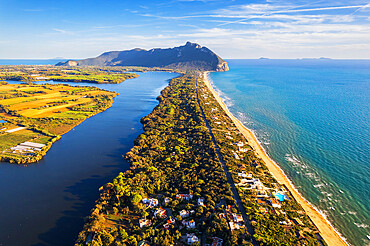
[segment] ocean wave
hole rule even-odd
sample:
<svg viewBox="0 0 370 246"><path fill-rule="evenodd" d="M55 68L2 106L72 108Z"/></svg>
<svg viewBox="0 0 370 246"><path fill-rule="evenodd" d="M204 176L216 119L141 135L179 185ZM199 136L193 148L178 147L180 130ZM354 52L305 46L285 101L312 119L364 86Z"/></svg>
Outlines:
<svg viewBox="0 0 370 246"><path fill-rule="evenodd" d="M363 224L361 224L354 222L355 225L359 228L368 228L368 225L361 223Z"/></svg>

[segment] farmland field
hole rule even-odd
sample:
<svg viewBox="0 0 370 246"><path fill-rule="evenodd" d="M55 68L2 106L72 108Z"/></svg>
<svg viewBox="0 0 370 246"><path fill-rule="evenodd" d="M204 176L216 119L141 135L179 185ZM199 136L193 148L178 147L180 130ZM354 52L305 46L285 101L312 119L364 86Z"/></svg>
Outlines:
<svg viewBox="0 0 370 246"><path fill-rule="evenodd" d="M46 152L50 147L53 142L60 138L61 135L67 132L87 118L107 109L112 105L113 99L117 93L92 87L71 86L60 84L50 84L38 85L29 83L27 84L9 84L5 82L0 82L0 121L0 151L0 161L6 161L18 163L27 163L39 160ZM45 145L42 150L34 151L25 150L17 145L26 142L31 142ZM14 150L16 146L22 150Z"/></svg>

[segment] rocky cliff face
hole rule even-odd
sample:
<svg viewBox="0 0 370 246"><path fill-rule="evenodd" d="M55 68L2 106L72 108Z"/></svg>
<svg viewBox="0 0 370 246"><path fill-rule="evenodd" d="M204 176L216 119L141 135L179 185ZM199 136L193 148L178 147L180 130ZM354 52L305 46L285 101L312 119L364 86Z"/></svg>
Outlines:
<svg viewBox="0 0 370 246"><path fill-rule="evenodd" d="M228 67L227 63L208 48L195 43L188 42L183 46L165 49L150 49L152 50L137 49L122 51L116 51L106 52L96 58L92 58L74 61L70 60L66 62L57 63L58 66L133 66L154 67L158 67L187 70L210 71L227 71Z"/></svg>

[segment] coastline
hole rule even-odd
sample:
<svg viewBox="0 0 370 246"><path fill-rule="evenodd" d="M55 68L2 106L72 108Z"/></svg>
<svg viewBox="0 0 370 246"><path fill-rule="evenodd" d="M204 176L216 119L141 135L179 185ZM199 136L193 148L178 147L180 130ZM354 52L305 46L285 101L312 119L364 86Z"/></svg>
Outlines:
<svg viewBox="0 0 370 246"><path fill-rule="evenodd" d="M253 148L257 156L261 158L264 162L270 172L280 184L285 185L290 192L296 200L302 207L306 213L313 222L320 232L320 234L328 245L338 246L341 245L349 245L346 241L321 212L302 196L296 188L276 162L270 158L256 137L251 130L246 127L234 116L231 113L221 98L218 94L214 89L208 79L208 72L203 72L203 78L205 83L208 88L212 93L216 100L224 111L231 119L238 129L244 136L248 141L249 145Z"/></svg>

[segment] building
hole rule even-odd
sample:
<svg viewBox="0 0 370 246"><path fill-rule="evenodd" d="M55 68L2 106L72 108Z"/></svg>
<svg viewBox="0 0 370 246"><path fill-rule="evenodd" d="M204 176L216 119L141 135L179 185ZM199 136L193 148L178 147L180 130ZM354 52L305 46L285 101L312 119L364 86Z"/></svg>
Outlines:
<svg viewBox="0 0 370 246"><path fill-rule="evenodd" d="M166 210L161 207L155 210L157 211L154 212L154 216L157 217L162 218L166 216Z"/></svg>
<svg viewBox="0 0 370 246"><path fill-rule="evenodd" d="M189 212L186 210L181 210L179 213L179 215L183 218L189 217Z"/></svg>
<svg viewBox="0 0 370 246"><path fill-rule="evenodd" d="M241 215L233 214L232 213L233 219L233 220L235 223L242 222L244 221Z"/></svg>
<svg viewBox="0 0 370 246"><path fill-rule="evenodd" d="M147 199L149 198L144 198L143 200L142 198L142 203L146 205L147 205L152 208L153 207L158 206L159 202L158 204L158 199L151 198Z"/></svg>
<svg viewBox="0 0 370 246"><path fill-rule="evenodd" d="M277 208L281 208L281 204L275 199L270 199L269 202L270 203L272 207Z"/></svg>
<svg viewBox="0 0 370 246"><path fill-rule="evenodd" d="M186 233L187 240L187 244L189 245L193 245L191 244L198 242L199 244L199 238L197 236L196 237L194 233L189 233L187 235Z"/></svg>
<svg viewBox="0 0 370 246"><path fill-rule="evenodd" d="M150 244L146 241L140 241L138 244L138 246L150 246Z"/></svg>
<svg viewBox="0 0 370 246"><path fill-rule="evenodd" d="M222 246L223 240L223 239L216 237L212 237L213 242L212 240L212 246Z"/></svg>
<svg viewBox="0 0 370 246"><path fill-rule="evenodd" d="M244 143L240 141L235 143L234 144L239 147L243 147L244 145Z"/></svg>
<svg viewBox="0 0 370 246"><path fill-rule="evenodd" d="M140 228L144 227L149 226L151 225L151 221L147 219L139 219L139 224Z"/></svg>
<svg viewBox="0 0 370 246"><path fill-rule="evenodd" d="M191 193L187 194L177 194L176 197L178 199L182 199L189 200L193 199L193 194Z"/></svg>
<svg viewBox="0 0 370 246"><path fill-rule="evenodd" d="M204 199L205 198L201 197L197 199L199 200L197 202L198 206L205 206L204 203Z"/></svg>
<svg viewBox="0 0 370 246"><path fill-rule="evenodd" d="M193 219L189 221L188 221L186 226L188 227L186 228L192 228L192 229L196 227L195 221Z"/></svg>
<svg viewBox="0 0 370 246"><path fill-rule="evenodd" d="M165 197L164 200L165 205L166 204L170 202L170 198L169 197Z"/></svg>
<svg viewBox="0 0 370 246"><path fill-rule="evenodd" d="M240 159L240 158L236 152L233 152L234 158L238 160Z"/></svg>

